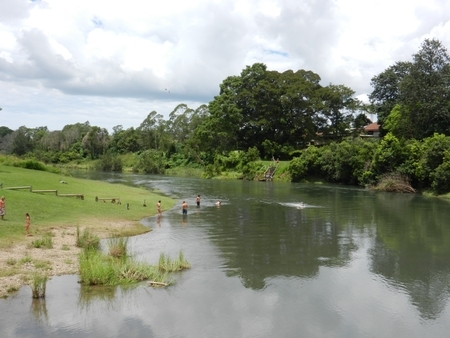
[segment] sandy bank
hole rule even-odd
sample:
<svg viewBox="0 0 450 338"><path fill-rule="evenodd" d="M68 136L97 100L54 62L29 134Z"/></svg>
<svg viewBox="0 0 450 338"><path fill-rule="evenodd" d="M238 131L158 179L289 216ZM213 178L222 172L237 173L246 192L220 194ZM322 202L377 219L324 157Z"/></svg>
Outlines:
<svg viewBox="0 0 450 338"><path fill-rule="evenodd" d="M80 248L76 247L76 227L70 226L63 226L51 228L53 249L34 248L31 243L42 236L34 235L26 238L25 241L11 248L0 250L0 297L5 297L17 290L21 287L28 284L29 277L35 270L45 272L50 276L78 273L78 256L80 252ZM109 222L106 226L116 234L126 233L128 229L134 227L137 222ZM96 232L94 228L93 232L102 238L108 237L105 232Z"/></svg>

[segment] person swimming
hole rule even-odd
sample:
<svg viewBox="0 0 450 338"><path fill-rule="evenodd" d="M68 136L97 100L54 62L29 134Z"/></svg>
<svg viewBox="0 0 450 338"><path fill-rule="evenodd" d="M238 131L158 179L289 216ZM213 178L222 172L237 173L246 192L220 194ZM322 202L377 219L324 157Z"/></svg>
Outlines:
<svg viewBox="0 0 450 338"><path fill-rule="evenodd" d="M306 207L306 204L302 202L300 202L300 203L297 207L297 209L302 209Z"/></svg>

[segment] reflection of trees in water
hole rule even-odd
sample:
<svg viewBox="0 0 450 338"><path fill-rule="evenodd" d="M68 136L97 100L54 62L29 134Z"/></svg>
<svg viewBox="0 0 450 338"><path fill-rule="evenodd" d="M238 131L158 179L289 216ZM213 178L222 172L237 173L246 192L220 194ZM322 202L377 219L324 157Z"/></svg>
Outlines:
<svg viewBox="0 0 450 338"><path fill-rule="evenodd" d="M316 276L320 266L345 266L350 259L350 253L357 249L350 236L340 236L339 226L330 222L319 216L315 216L315 210L302 210L300 214L298 210L291 208L284 208L277 213L272 210L258 209L251 210L242 208L236 211L237 225L226 227L225 234L223 229L211 227L210 232L221 231L211 236L214 242L220 249L227 262L228 276L239 276L244 286L254 289L260 289L265 288L265 279L277 276L311 278ZM267 225L258 226L249 226L251 220L261 216L252 213L261 213Z"/></svg>
<svg viewBox="0 0 450 338"><path fill-rule="evenodd" d="M445 308L450 294L450 264L447 257L423 252L422 250L397 252L386 248L382 242L377 241L376 245L370 252L372 260L372 265L371 270L375 273L384 276L388 282L396 288L405 292L410 296L412 304L416 306L419 311L422 318L429 319L436 319Z"/></svg>
<svg viewBox="0 0 450 338"><path fill-rule="evenodd" d="M31 312L36 320L38 322L43 324L48 323L48 313L46 305L46 301L43 297L38 299L32 298L31 307Z"/></svg>
<svg viewBox="0 0 450 338"><path fill-rule="evenodd" d="M450 229L447 225L450 221L448 213L448 202L411 196L408 200L399 196L380 194L378 198L376 218L377 230L377 240L375 246L370 252L372 259L372 271L386 277L391 284L406 291L410 295L412 303L416 306L423 318L428 319L436 319L444 309L450 295L450 286L448 282L450 278Z"/></svg>

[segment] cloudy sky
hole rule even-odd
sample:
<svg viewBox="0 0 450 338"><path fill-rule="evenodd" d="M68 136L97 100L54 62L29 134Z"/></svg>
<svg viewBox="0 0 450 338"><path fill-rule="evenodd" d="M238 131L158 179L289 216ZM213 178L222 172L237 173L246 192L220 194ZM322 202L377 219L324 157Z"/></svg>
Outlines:
<svg viewBox="0 0 450 338"><path fill-rule="evenodd" d="M426 38L437 38L450 50L450 0L167 0L163 1L147 0L0 0L0 108L0 126L6 126L14 130L24 125L30 128L46 126L51 130L60 130L67 124L86 122L110 130L115 126L137 127L153 109L166 117L181 102L192 108L210 102L218 93L220 84L227 76L240 74L243 68L256 62L265 63L270 70L312 70L321 76L323 84L343 84L355 90L358 97L364 100L371 91L370 79L397 61L408 61Z"/></svg>

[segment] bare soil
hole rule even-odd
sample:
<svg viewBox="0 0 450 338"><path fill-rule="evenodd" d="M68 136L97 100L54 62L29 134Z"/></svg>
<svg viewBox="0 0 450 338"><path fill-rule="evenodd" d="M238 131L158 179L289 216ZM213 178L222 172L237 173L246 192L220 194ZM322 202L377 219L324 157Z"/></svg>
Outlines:
<svg viewBox="0 0 450 338"><path fill-rule="evenodd" d="M74 274L78 273L79 269L78 257L81 249L76 246L76 227L70 226L66 227L63 226L51 228L53 248L49 249L43 248L33 248L32 242L43 237L39 235L34 235L26 237L25 241L10 248L0 250L0 298L4 298L16 291L21 287L28 284L31 274L35 271L39 271L46 274L50 277L59 275ZM108 224L108 228L116 233L126 232L128 229L133 227L135 222L130 222L130 224L112 222ZM106 233L101 231L97 232L93 228L93 233L97 233L100 238L108 237Z"/></svg>

